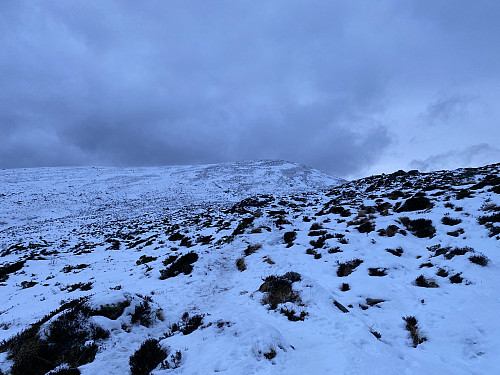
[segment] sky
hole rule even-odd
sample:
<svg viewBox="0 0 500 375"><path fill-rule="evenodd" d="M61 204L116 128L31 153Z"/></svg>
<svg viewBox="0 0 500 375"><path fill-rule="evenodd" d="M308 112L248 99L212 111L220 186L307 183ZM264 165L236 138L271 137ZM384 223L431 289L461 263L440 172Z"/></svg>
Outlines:
<svg viewBox="0 0 500 375"><path fill-rule="evenodd" d="M500 162L500 2L496 0L347 0L343 1L295 0L162 1L158 0L1 0L0 13L0 168L95 165L138 166L200 164L259 159L282 159L302 163L339 177L352 178L404 169L437 170Z"/></svg>

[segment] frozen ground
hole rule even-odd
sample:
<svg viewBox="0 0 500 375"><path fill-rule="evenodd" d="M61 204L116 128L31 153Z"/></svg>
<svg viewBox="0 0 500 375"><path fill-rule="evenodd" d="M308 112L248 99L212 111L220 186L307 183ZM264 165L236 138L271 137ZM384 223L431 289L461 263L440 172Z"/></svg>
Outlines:
<svg viewBox="0 0 500 375"><path fill-rule="evenodd" d="M147 338L154 338L169 356L152 371L156 374L391 374L496 374L500 365L500 325L496 319L500 306L499 279L500 166L426 174L398 172L390 175L374 176L328 188L342 182L296 164L269 161L197 167L124 169L105 168L39 169L16 171L1 171L0 290L2 301L0 309L1 370L15 374L26 372L22 360L31 364L32 374L42 374L64 362L84 374L122 374L130 372L129 360ZM41 341L51 347L57 322L78 309L83 331L90 332L93 324L109 331L109 337L86 337L82 342L61 333L64 341L95 348L94 355L71 356L68 352L47 362ZM36 321L31 335L22 332ZM63 304L84 297L79 305Z"/></svg>

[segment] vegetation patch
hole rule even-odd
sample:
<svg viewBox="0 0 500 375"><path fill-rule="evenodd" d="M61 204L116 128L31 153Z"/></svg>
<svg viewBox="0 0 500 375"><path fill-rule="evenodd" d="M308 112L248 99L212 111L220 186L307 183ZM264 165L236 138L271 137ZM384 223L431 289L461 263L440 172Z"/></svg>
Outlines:
<svg viewBox="0 0 500 375"><path fill-rule="evenodd" d="M274 348L270 348L269 352L263 353L263 355L266 359L270 360L276 357L277 353L275 349Z"/></svg>
<svg viewBox="0 0 500 375"><path fill-rule="evenodd" d="M433 225L431 220L422 218L412 220L407 217L401 217L399 220L412 234L419 238L424 238L428 237L431 238L435 235L436 231L435 227Z"/></svg>
<svg viewBox="0 0 500 375"><path fill-rule="evenodd" d="M500 223L500 212L496 212L494 213L495 214L482 216L478 218L478 223L485 226L485 227L489 229L490 233L490 237L496 236L496 235L500 234L500 227L492 224L496 223Z"/></svg>
<svg viewBox="0 0 500 375"><path fill-rule="evenodd" d="M160 270L160 279L165 279L169 278L174 277L182 273L186 275L190 274L193 269L193 264L198 260L198 256L195 252L191 252L181 256L177 259L171 263L169 267L163 270Z"/></svg>
<svg viewBox="0 0 500 375"><path fill-rule="evenodd" d="M86 268L90 266L89 264L78 264L80 265L73 266L69 265L65 266L62 270L62 272L67 273L68 273L74 270L80 270Z"/></svg>
<svg viewBox="0 0 500 375"><path fill-rule="evenodd" d="M168 354L168 350L163 348L156 339L148 339L142 343L139 349L130 357L129 361L131 373L134 375L148 375L153 370L163 361L167 358Z"/></svg>
<svg viewBox="0 0 500 375"><path fill-rule="evenodd" d="M144 255L142 255L136 262L137 265L140 265L148 263L153 261L157 259L157 257L150 256Z"/></svg>
<svg viewBox="0 0 500 375"><path fill-rule="evenodd" d="M22 269L26 261L17 261L19 262L12 263L8 263L0 267L0 282L4 282L8 279L9 275Z"/></svg>
<svg viewBox="0 0 500 375"><path fill-rule="evenodd" d="M289 319L287 320L295 322L298 321L304 321L308 313L304 311L299 312L298 314L294 309L282 308L281 307L280 312L280 313L284 315Z"/></svg>
<svg viewBox="0 0 500 375"><path fill-rule="evenodd" d="M350 275L354 270L356 268L361 264L363 263L363 260L357 258L343 263L338 263L337 276L340 277L344 277Z"/></svg>
<svg viewBox="0 0 500 375"><path fill-rule="evenodd" d="M469 257L469 259L472 263L477 264L484 267L488 265L490 261L489 258L482 254L477 254L479 255L473 255Z"/></svg>
<svg viewBox="0 0 500 375"><path fill-rule="evenodd" d="M400 247L399 247L395 249L393 249L387 248L386 251L398 257L399 257L403 254L404 250Z"/></svg>
<svg viewBox="0 0 500 375"><path fill-rule="evenodd" d="M470 247L462 247L464 248L455 247L454 249L450 250L448 250L444 257L449 260L456 256L459 256L464 255L468 252L474 252L474 249Z"/></svg>
<svg viewBox="0 0 500 375"><path fill-rule="evenodd" d="M312 236L310 237L317 236L321 236L326 234L327 232L327 230L313 230L315 231L310 231L308 234L308 236Z"/></svg>
<svg viewBox="0 0 500 375"><path fill-rule="evenodd" d="M375 225L371 222L370 221L366 221L366 222L360 225L356 228L360 233L368 233L374 230L375 230Z"/></svg>
<svg viewBox="0 0 500 375"><path fill-rule="evenodd" d="M316 222L312 224L310 228L310 231L313 231L323 229L323 226L319 223Z"/></svg>
<svg viewBox="0 0 500 375"><path fill-rule="evenodd" d="M38 282L30 281L22 281L21 284L22 289L25 289L30 288L38 284L36 283Z"/></svg>
<svg viewBox="0 0 500 375"><path fill-rule="evenodd" d="M131 324L139 324L146 327L150 327L154 321L154 315L151 309L150 303L152 299L147 298L139 304L135 306L135 310L131 317Z"/></svg>
<svg viewBox="0 0 500 375"><path fill-rule="evenodd" d="M300 280L300 274L293 272L289 272L282 276L269 276L265 279L263 284L259 287L259 291L265 294L262 300L262 305L269 305L272 310L276 309L279 304L289 302L300 302L300 297L298 293L292 289L292 283Z"/></svg>
<svg viewBox="0 0 500 375"><path fill-rule="evenodd" d="M444 216L441 220L442 224L452 226L456 225L462 222L463 221L459 218L452 218L448 216Z"/></svg>
<svg viewBox="0 0 500 375"><path fill-rule="evenodd" d="M454 231L447 232L447 235L454 236L452 237L457 237L464 233L465 232L464 229L460 228Z"/></svg>
<svg viewBox="0 0 500 375"><path fill-rule="evenodd" d="M420 268L430 268L434 266L431 262L424 262L426 263L422 263L419 267Z"/></svg>
<svg viewBox="0 0 500 375"><path fill-rule="evenodd" d="M262 246L261 244L250 244L252 245L248 245L248 246L244 251L244 256L248 256L256 252L263 247Z"/></svg>
<svg viewBox="0 0 500 375"><path fill-rule="evenodd" d="M235 229L232 234L232 236L240 235L244 233L246 229L252 226L253 225L254 217L246 217L248 218L243 218L236 228Z"/></svg>
<svg viewBox="0 0 500 375"><path fill-rule="evenodd" d="M417 211L429 209L433 207L433 203L422 193L417 193L412 197L406 200L397 210L397 212L402 212Z"/></svg>
<svg viewBox="0 0 500 375"><path fill-rule="evenodd" d="M461 276L461 273L458 273L454 275L449 277L450 282L454 284L461 283L462 283L463 279Z"/></svg>
<svg viewBox="0 0 500 375"><path fill-rule="evenodd" d="M326 241L326 237L325 236L321 236L316 239L317 240L312 240L309 242L312 247L315 248L315 249L324 247Z"/></svg>
<svg viewBox="0 0 500 375"><path fill-rule="evenodd" d="M458 191L455 196L456 199L459 200L466 198L470 198L472 197L472 193L470 190L466 189L462 189Z"/></svg>
<svg viewBox="0 0 500 375"><path fill-rule="evenodd" d="M245 263L245 259L241 257L236 260L236 266L239 271L244 271L248 268L247 267Z"/></svg>
<svg viewBox="0 0 500 375"><path fill-rule="evenodd" d="M284 232L284 242L288 245L290 246L294 244L292 243L296 240L297 234L295 231Z"/></svg>
<svg viewBox="0 0 500 375"><path fill-rule="evenodd" d="M380 277L388 275L387 274L387 268L383 268L377 267L379 268L368 268L369 274L369 276L376 276Z"/></svg>
<svg viewBox="0 0 500 375"><path fill-rule="evenodd" d="M196 315L190 316L189 312L185 312L182 316L180 321L171 325L168 332L167 331L166 337L170 337L176 333L176 332L180 332L184 335L189 335L203 325L203 315Z"/></svg>
<svg viewBox="0 0 500 375"><path fill-rule="evenodd" d="M433 279L427 278L423 275L419 275L414 282L414 286L415 285L419 287L432 288L438 288L439 286Z"/></svg>
<svg viewBox="0 0 500 375"><path fill-rule="evenodd" d="M450 273L446 270L442 268L439 268L437 272L436 273L437 276L443 277L447 277L449 274Z"/></svg>
<svg viewBox="0 0 500 375"><path fill-rule="evenodd" d="M35 323L29 328L0 345L0 352L8 352L7 358L13 362L10 372L13 375L22 375L26 374L41 375L46 373L65 363L72 367L77 367L93 361L98 350L98 342L105 339L109 336L109 332L89 321L92 311L86 304L84 298L66 303L58 309ZM62 313L56 319L50 320L59 313Z"/></svg>
<svg viewBox="0 0 500 375"><path fill-rule="evenodd" d="M427 341L427 337L423 336L419 329L417 319L413 316L407 316L402 318L405 322L406 323L405 328L409 333L410 339L411 337L413 347L415 348L420 344L421 344L426 341Z"/></svg>
<svg viewBox="0 0 500 375"><path fill-rule="evenodd" d="M84 283L80 282L78 283L67 285L66 289L68 292L72 292L76 290L87 291L91 290L93 285L92 282L90 282Z"/></svg>

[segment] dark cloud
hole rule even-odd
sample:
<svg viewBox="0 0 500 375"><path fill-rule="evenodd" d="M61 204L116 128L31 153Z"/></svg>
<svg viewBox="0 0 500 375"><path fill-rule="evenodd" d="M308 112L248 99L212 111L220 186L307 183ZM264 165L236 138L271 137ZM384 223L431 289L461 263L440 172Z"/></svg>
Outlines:
<svg viewBox="0 0 500 375"><path fill-rule="evenodd" d="M427 106L427 110L423 116L426 124L434 124L438 121L446 122L466 115L468 108L474 100L479 98L476 96L460 94L453 94L438 99Z"/></svg>
<svg viewBox="0 0 500 375"><path fill-rule="evenodd" d="M467 105L467 98L453 93L471 91L459 85L474 85L474 92L481 93L482 79L499 79L497 65L500 49L496 42L500 28L495 21L500 9L496 2L465 5L447 1L427 2L413 1L350 2L300 1L246 2L220 1L196 3L181 1L41 1L5 0L0 3L0 72L2 79L0 90L0 167L101 164L140 165L203 163L248 159L275 158L294 160L342 176L355 175L376 164L379 157L391 149L406 147L393 141L411 125L388 115L395 104L408 90L439 92L443 98L427 105L427 116L448 122ZM420 97L412 103L420 106Z"/></svg>

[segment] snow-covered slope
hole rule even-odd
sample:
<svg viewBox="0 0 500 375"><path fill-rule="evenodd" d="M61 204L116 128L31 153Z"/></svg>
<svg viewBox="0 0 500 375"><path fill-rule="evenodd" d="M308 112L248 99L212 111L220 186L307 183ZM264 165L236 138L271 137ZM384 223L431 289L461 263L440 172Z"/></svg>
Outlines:
<svg viewBox="0 0 500 375"><path fill-rule="evenodd" d="M294 177L275 172L288 163L265 164L234 178L245 182L237 200L223 190L236 186L227 165L198 168L183 191L194 197L191 206L161 194L165 183L159 171L98 169L92 178L89 171L68 170L64 190L46 181L63 181L63 169L41 171L45 182L33 183L18 205L11 195L20 193L12 171L5 171L12 181L2 193L2 207L8 210L6 229L0 231L0 291L2 298L0 313L0 367L4 372L42 374L64 362L84 374L126 374L133 367L135 373L176 374L435 374L496 374L500 364L499 345L500 325L496 319L499 309L500 165L421 174L415 171L368 177L323 190L315 188L336 183L313 172L303 191L284 185ZM12 217L27 217L23 203L42 208L43 197L48 197L44 224L32 226L30 220L16 222ZM268 175L274 190L252 184L247 176ZM111 186L119 192L127 191L133 204L124 207L126 194L110 192ZM87 199L68 192L71 186L78 186ZM209 188L204 181L217 181L221 188ZM301 167L292 176L302 175Z"/></svg>
<svg viewBox="0 0 500 375"><path fill-rule="evenodd" d="M129 168L95 167L63 168L44 168L0 170L0 230L21 225L32 226L48 220L65 218L69 220L108 215L115 218L155 213L187 206L234 202L255 194L282 194L290 192L312 191L338 185L346 181L299 164L284 161L268 160L261 160L208 165Z"/></svg>

